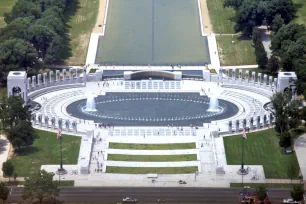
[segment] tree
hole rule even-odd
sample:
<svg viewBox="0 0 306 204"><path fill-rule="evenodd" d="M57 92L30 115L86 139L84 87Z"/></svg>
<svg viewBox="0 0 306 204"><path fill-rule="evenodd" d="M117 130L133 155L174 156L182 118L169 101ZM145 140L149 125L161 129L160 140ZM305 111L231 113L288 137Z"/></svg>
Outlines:
<svg viewBox="0 0 306 204"><path fill-rule="evenodd" d="M266 199L267 195L267 191L265 187L264 186L260 186L256 188L256 194L259 200L262 202Z"/></svg>
<svg viewBox="0 0 306 204"><path fill-rule="evenodd" d="M35 24L29 27L29 33L31 40L31 42L36 49L38 54L39 54L39 58L40 58L44 59L48 48L52 42L54 38L57 34L51 29L46 25Z"/></svg>
<svg viewBox="0 0 306 204"><path fill-rule="evenodd" d="M236 23L235 28L236 32L241 31L248 35L252 33L253 27L257 26L262 25L263 21L265 18L265 12L266 4L264 1L244 0L241 5L238 9L236 13L235 19Z"/></svg>
<svg viewBox="0 0 306 204"><path fill-rule="evenodd" d="M37 137L36 133L33 128L30 121L23 121L19 121L16 126L10 127L12 128L8 130L8 139L11 143L14 148L20 150L22 146L23 147L26 147L32 145L34 141Z"/></svg>
<svg viewBox="0 0 306 204"><path fill-rule="evenodd" d="M14 171L13 176L14 181L16 181L16 180L18 176L19 175L15 172Z"/></svg>
<svg viewBox="0 0 306 204"><path fill-rule="evenodd" d="M254 27L252 33L252 41L254 46L261 42L260 32L258 28L256 27Z"/></svg>
<svg viewBox="0 0 306 204"><path fill-rule="evenodd" d="M36 51L32 45L28 42L24 40L20 39L13 38L0 43L0 69L2 72L6 72L20 70L27 70L29 68L37 67L39 63L38 62Z"/></svg>
<svg viewBox="0 0 306 204"><path fill-rule="evenodd" d="M9 189L6 185L6 183L2 182L0 184L0 198L2 199L3 203L8 199L9 191Z"/></svg>
<svg viewBox="0 0 306 204"><path fill-rule="evenodd" d="M287 131L285 132L281 135L280 136L279 146L282 147L286 148L285 149L291 146L291 140L292 140L290 132Z"/></svg>
<svg viewBox="0 0 306 204"><path fill-rule="evenodd" d="M8 24L15 19L21 17L34 17L32 18L37 19L39 18L41 14L41 10L36 4L31 1L25 0L20 0L16 2L16 3L13 7L10 13L5 13L4 18L5 22Z"/></svg>
<svg viewBox="0 0 306 204"><path fill-rule="evenodd" d="M297 10L295 7L295 6L292 1L293 0L268 0L270 1L265 1L267 2L266 13L265 12L267 24L271 26L272 22L277 15L280 15L283 20L284 20L285 24L288 24L295 16L295 14Z"/></svg>
<svg viewBox="0 0 306 204"><path fill-rule="evenodd" d="M276 15L272 21L272 31L276 33L277 33L280 28L284 25L284 21L281 16L282 15Z"/></svg>
<svg viewBox="0 0 306 204"><path fill-rule="evenodd" d="M289 139L287 138L282 138L282 137L284 133L289 131L290 125L289 127L290 120L294 119L301 119L299 107L299 102L294 100L290 100L292 99L292 95L291 91L287 91L283 93L279 92L274 94L271 99L271 102L273 106L273 110L272 112L275 118L275 130L279 133L282 139Z"/></svg>
<svg viewBox="0 0 306 204"><path fill-rule="evenodd" d="M271 73L276 74L280 69L280 65L279 60L275 55L273 55L268 59L267 70Z"/></svg>
<svg viewBox="0 0 306 204"><path fill-rule="evenodd" d="M256 61L258 65L260 68L264 68L266 67L268 62L267 53L265 50L262 42L257 42L256 46L255 44L255 49Z"/></svg>
<svg viewBox="0 0 306 204"><path fill-rule="evenodd" d="M40 170L31 174L29 177L25 178L24 190L23 195L23 199L29 199L34 200L32 199L37 199L42 203L43 198L48 198L52 196L58 196L59 194L59 190L57 182L53 182L53 178L54 174L53 173L49 173L44 170Z"/></svg>
<svg viewBox="0 0 306 204"><path fill-rule="evenodd" d="M295 185L294 184L293 189L291 192L291 196L293 200L298 201L302 201L303 199L303 195L305 191L304 190L304 186L302 185Z"/></svg>
<svg viewBox="0 0 306 204"><path fill-rule="evenodd" d="M0 107L0 110L2 118L1 118L3 122L5 128L8 127L12 127L17 124L21 121L26 121L30 122L31 120L31 113L28 108L27 106L23 106L23 99L19 96L11 96L8 98L4 98Z"/></svg>
<svg viewBox="0 0 306 204"><path fill-rule="evenodd" d="M8 176L10 180L11 175L12 176L13 176L14 168L13 164L8 160L7 161L3 163L2 170L5 176Z"/></svg>

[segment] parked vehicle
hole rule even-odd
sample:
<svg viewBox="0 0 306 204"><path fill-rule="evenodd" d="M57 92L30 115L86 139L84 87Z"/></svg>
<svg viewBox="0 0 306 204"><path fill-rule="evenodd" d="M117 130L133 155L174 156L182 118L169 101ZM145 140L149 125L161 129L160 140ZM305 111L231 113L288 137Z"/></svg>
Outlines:
<svg viewBox="0 0 306 204"><path fill-rule="evenodd" d="M291 198L287 198L289 199L283 199L283 204L300 204L301 202L296 201Z"/></svg>
<svg viewBox="0 0 306 204"><path fill-rule="evenodd" d="M179 180L179 184L187 184L187 182L182 180Z"/></svg>
<svg viewBox="0 0 306 204"><path fill-rule="evenodd" d="M136 203L139 201L135 198L126 197L122 199L122 202L125 203Z"/></svg>

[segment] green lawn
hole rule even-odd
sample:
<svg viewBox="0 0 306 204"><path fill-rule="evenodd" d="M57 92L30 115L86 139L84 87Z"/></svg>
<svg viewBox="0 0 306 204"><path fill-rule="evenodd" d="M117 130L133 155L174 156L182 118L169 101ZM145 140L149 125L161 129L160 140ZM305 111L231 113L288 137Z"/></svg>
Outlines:
<svg viewBox="0 0 306 204"><path fill-rule="evenodd" d="M243 36L235 35L233 36L216 36L217 43L219 56L221 65L225 66L236 65L255 65L256 61L255 50L251 43L252 43L251 39L248 38ZM235 41L234 45L231 41Z"/></svg>
<svg viewBox="0 0 306 204"><path fill-rule="evenodd" d="M111 143L113 142L109 143L109 148L114 149L126 149L145 150L166 150L183 149L195 149L196 147L195 143L182 143L164 144L145 144L127 143Z"/></svg>
<svg viewBox="0 0 306 204"><path fill-rule="evenodd" d="M59 186L74 186L74 180L61 180ZM24 185L25 183L25 181L13 181L13 180L9 182L4 182L9 186L13 186ZM54 180L54 182L59 182L56 180Z"/></svg>
<svg viewBox="0 0 306 204"><path fill-rule="evenodd" d="M88 46L91 32L95 24L98 12L99 6L99 0L72 0L65 14L65 17L69 28L70 46L67 55L71 57L65 62L70 65L80 65L85 63L87 51Z"/></svg>
<svg viewBox="0 0 306 204"><path fill-rule="evenodd" d="M0 87L0 99L1 101L2 97L5 97L3 96L7 97L7 87Z"/></svg>
<svg viewBox="0 0 306 204"><path fill-rule="evenodd" d="M207 0L207 4L211 21L213 28L214 33L220 34L234 34L235 32L234 28L235 22L232 20L235 15L235 10L231 8L224 8L223 6L224 0Z"/></svg>
<svg viewBox="0 0 306 204"><path fill-rule="evenodd" d="M56 139L56 133L52 133L39 130L35 130L39 136L39 138L35 140L33 146L24 149L18 154L13 156L10 160L13 164L17 173L21 177L28 176L32 171L40 169L41 165L52 164L59 164L60 160L60 149L59 140ZM75 136L62 135L63 160L64 165L67 164L76 164L79 152L80 144L82 138Z"/></svg>
<svg viewBox="0 0 306 204"><path fill-rule="evenodd" d="M106 169L106 173L111 173L130 174L146 174L150 173L165 174L182 174L195 173L197 170L198 172L198 167L195 166L191 167L118 167L108 166Z"/></svg>
<svg viewBox="0 0 306 204"><path fill-rule="evenodd" d="M179 161L193 161L197 160L197 155L195 154L177 155L129 155L113 154L109 154L108 156L108 160L115 161L143 161L160 162Z"/></svg>
<svg viewBox="0 0 306 204"><path fill-rule="evenodd" d="M298 9L297 14L297 19L296 17L295 22L299 24L303 24L306 25L306 4L305 0L293 0L293 1L297 8Z"/></svg>
<svg viewBox="0 0 306 204"><path fill-rule="evenodd" d="M256 188L260 186L264 186L266 188L288 188L292 189L292 185L293 185L295 184L285 183L243 183L243 186L242 183L230 183L230 187L240 187L249 186L251 188Z"/></svg>
<svg viewBox="0 0 306 204"><path fill-rule="evenodd" d="M299 165L295 154L291 154L287 155L281 153L281 149L278 144L279 140L280 139L276 136L276 132L272 129L267 130L253 133L249 133L246 141L245 139L245 151L244 160L246 165L263 165L265 173L266 178L288 179L287 173L288 165L292 164L296 167L295 178L298 178ZM242 145L241 134L236 136L224 137L224 142L227 161L228 165L241 165L241 159Z"/></svg>
<svg viewBox="0 0 306 204"><path fill-rule="evenodd" d="M0 28L4 27L7 24L4 21L4 13L10 12L12 7L17 1L18 0L0 0Z"/></svg>

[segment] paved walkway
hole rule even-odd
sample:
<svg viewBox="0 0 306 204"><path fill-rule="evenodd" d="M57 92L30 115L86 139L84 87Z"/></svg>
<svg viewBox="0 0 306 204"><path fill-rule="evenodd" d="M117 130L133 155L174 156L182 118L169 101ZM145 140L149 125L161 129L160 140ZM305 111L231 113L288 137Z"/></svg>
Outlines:
<svg viewBox="0 0 306 204"><path fill-rule="evenodd" d="M238 66L221 66L222 69L247 69L254 68L258 68L258 65L240 65Z"/></svg>
<svg viewBox="0 0 306 204"><path fill-rule="evenodd" d="M299 163L300 169L303 176L304 182L306 179L306 161L305 157L306 153L306 134L303 134L303 135L296 139L294 143L294 147L296 154L297 159Z"/></svg>
<svg viewBox="0 0 306 204"><path fill-rule="evenodd" d="M266 52L267 52L267 56L269 59L272 54L272 50L270 49L271 41L270 34L267 28L267 26L261 26L257 29L259 29L262 42Z"/></svg>
<svg viewBox="0 0 306 204"><path fill-rule="evenodd" d="M0 137L0 177L3 177L2 166L2 165L8 158L9 153L10 149L10 144L6 137L5 138L2 134Z"/></svg>

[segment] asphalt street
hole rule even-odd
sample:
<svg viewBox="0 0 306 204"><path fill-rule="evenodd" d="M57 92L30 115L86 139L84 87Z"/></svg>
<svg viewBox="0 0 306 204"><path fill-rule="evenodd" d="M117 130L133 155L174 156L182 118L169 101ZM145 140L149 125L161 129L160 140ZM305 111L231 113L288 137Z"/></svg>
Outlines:
<svg viewBox="0 0 306 204"><path fill-rule="evenodd" d="M79 203L84 202L91 203L89 202L110 203L120 203L123 197L128 197L137 198L140 203L158 203L159 198L161 204L164 200L164 203L214 203L232 203L230 204L238 203L238 196L239 192L244 190L241 188L186 188L182 187L170 188L125 188L117 187L111 188L107 187L103 188L99 187L66 187L61 189L58 199L65 202L74 202ZM282 199L290 197L290 190L284 189L269 189L268 192L270 199L273 204L277 203L281 203ZM8 200L10 202L17 202L22 200L21 196L24 188L17 188L12 188L12 190ZM254 189L248 189L248 191L254 191Z"/></svg>

